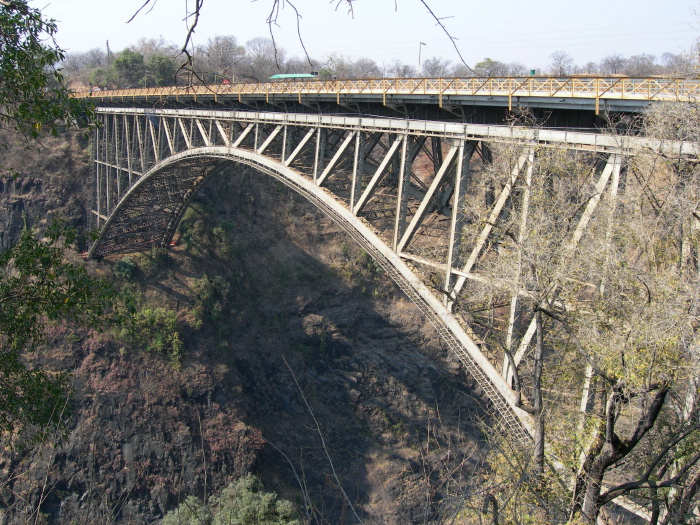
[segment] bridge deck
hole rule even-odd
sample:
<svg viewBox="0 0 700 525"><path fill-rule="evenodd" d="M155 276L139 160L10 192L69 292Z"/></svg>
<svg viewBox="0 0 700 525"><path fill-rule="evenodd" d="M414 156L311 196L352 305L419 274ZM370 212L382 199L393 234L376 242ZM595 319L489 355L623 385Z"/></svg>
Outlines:
<svg viewBox="0 0 700 525"><path fill-rule="evenodd" d="M697 98L700 93L700 80L679 78L581 77L552 78L542 77L514 77L510 78L431 78L297 81L290 82L245 83L75 92L73 97L97 99L100 103L134 101L169 101L179 103L197 103L203 100L231 100L241 102L252 99L264 101L293 101L301 104L306 101L365 102L388 104L405 103L434 104L441 108L450 105L471 105L478 104L511 108L520 106L539 107L553 107L594 110L597 115L603 108L610 111L640 112L651 102L668 100L673 101L685 101Z"/></svg>

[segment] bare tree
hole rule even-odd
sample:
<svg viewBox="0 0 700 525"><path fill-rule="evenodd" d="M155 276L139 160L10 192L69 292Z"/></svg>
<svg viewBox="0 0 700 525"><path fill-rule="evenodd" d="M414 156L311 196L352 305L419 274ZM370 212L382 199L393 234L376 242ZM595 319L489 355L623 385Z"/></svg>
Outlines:
<svg viewBox="0 0 700 525"><path fill-rule="evenodd" d="M549 67L550 73L555 76L567 76L571 74L574 64L574 60L565 52L561 50L558 50L549 55L551 61Z"/></svg>
<svg viewBox="0 0 700 525"><path fill-rule="evenodd" d="M619 54L615 54L604 58L600 63L599 72L603 74L618 74L622 73L624 68L627 61L628 60Z"/></svg>
<svg viewBox="0 0 700 525"><path fill-rule="evenodd" d="M635 77L646 77L658 73L659 68L655 61L655 57L647 54L643 54L639 55L632 55L626 62L623 71L627 75Z"/></svg>
<svg viewBox="0 0 700 525"><path fill-rule="evenodd" d="M451 76L458 78L466 78L473 77L477 74L470 68L466 68L463 64L456 64L452 69Z"/></svg>
<svg viewBox="0 0 700 525"><path fill-rule="evenodd" d="M448 76L450 61L437 57L433 57L425 60L422 65L422 71L420 73L425 76L430 77L439 78Z"/></svg>
<svg viewBox="0 0 700 525"><path fill-rule="evenodd" d="M162 36L157 39L153 38L142 38L135 44L128 47L132 50L143 55L145 60L148 61L153 55L160 55L173 58L179 54L179 50L177 46L171 42L165 41Z"/></svg>
<svg viewBox="0 0 700 525"><path fill-rule="evenodd" d="M687 76L692 74L697 64L697 62L690 53L675 54L666 52L662 54L661 61L666 74Z"/></svg>
<svg viewBox="0 0 700 525"><path fill-rule="evenodd" d="M331 54L327 59L323 69L321 71L321 76L333 79L343 79L352 78L352 63L345 56L338 54Z"/></svg>
<svg viewBox="0 0 700 525"><path fill-rule="evenodd" d="M528 71L526 67L521 63L516 61L517 62L512 62L508 63L508 74L511 76L525 76Z"/></svg>
<svg viewBox="0 0 700 525"><path fill-rule="evenodd" d="M62 63L61 67L67 81L71 84L79 84L87 87L90 82L90 73L96 69L108 67L106 51L96 48L85 52L68 53Z"/></svg>
<svg viewBox="0 0 700 525"><path fill-rule="evenodd" d="M580 72L586 74L595 74L599 72L599 68L598 64L592 61L589 61L580 68Z"/></svg>
<svg viewBox="0 0 700 525"><path fill-rule="evenodd" d="M229 35L225 36L218 36L209 39L205 45L198 48L196 65L198 69L219 74L217 75L234 82L237 66L244 60L246 52L245 48L239 45L235 36Z"/></svg>
<svg viewBox="0 0 700 525"><path fill-rule="evenodd" d="M354 66L354 71L353 78L376 78L381 76L381 72L378 66L375 61L370 58L360 58L355 61Z"/></svg>
<svg viewBox="0 0 700 525"><path fill-rule="evenodd" d="M240 72L236 74L244 79L258 82L262 82L267 80L269 76L281 72L285 59L286 53L282 48L277 48L271 39L262 37L258 37L248 41L245 45L245 60L241 62Z"/></svg>
<svg viewBox="0 0 700 525"><path fill-rule="evenodd" d="M594 523L607 504L629 493L646 502L656 523L682 523L682 517L697 504L700 485L700 431L698 403L700 304L700 258L699 169L694 159L650 153L631 158L624 166L620 157L600 158L589 153L544 148L528 153L517 147L494 146L492 160L481 172L470 175L473 196L483 195L483 202L474 199L464 211L475 219L461 233L466 246L482 231L480 218L494 201L493 195L510 183L514 192L495 218L491 243L479 258L479 279L469 283L454 307L490 349L502 348L512 372L513 385L522 408L534 416L536 448L521 456L503 455L491 458L493 485L500 515L515 522L527 516L543 522L583 521ZM700 118L696 107L687 103L656 107L646 118L645 132L652 137L697 142L700 137ZM543 438L564 469L543 468Z"/></svg>
<svg viewBox="0 0 700 525"><path fill-rule="evenodd" d="M282 71L289 74L300 73L319 72L321 69L321 64L312 58L310 65L309 61L303 58L291 57L285 61L282 67Z"/></svg>
<svg viewBox="0 0 700 525"><path fill-rule="evenodd" d="M399 78L409 78L417 76L417 72L414 67L406 64L399 60L394 60L391 64L388 69L388 75L392 77Z"/></svg>

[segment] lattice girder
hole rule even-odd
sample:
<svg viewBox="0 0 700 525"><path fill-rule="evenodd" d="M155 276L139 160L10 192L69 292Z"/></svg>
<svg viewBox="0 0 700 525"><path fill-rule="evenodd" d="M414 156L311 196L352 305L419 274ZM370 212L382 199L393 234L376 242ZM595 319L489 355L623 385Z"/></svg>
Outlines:
<svg viewBox="0 0 700 525"><path fill-rule="evenodd" d="M538 151L557 145L599 160L599 169L591 171L589 190L570 236L557 248L564 258L574 251L597 212L602 194L613 195L625 158L638 151L667 151L677 155L697 155L696 145L580 133L452 123L311 115L179 110L138 110L101 108L97 111L103 125L95 130L94 153L96 199L94 213L100 237L90 251L91 257L141 250L154 246L167 246L197 189L231 162L249 165L280 180L309 199L353 236L378 262L435 324L446 342L474 376L513 432L524 437L531 429L530 416L516 407L508 359L481 344L478 331L460 316L458 307L468 285L493 278L482 273L502 246L503 225L516 221L513 237L526 228L531 186L546 175L538 170ZM525 290L514 289L508 310L507 332L514 338L516 313ZM520 345L515 356L516 367L524 357L535 329L532 322L520 335ZM507 170L495 170L499 145L508 145L514 158Z"/></svg>

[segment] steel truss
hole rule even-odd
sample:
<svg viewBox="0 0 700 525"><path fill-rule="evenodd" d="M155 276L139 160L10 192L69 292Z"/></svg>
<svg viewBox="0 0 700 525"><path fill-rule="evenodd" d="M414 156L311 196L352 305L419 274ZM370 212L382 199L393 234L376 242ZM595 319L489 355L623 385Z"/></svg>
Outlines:
<svg viewBox="0 0 700 525"><path fill-rule="evenodd" d="M526 228L530 186L537 175L537 152L542 148L561 146L588 154L598 169L592 170L590 195L561 250L562 258L572 254L599 208L609 210L624 172L625 159L637 152L653 150L675 155L697 155L697 147L686 143L667 143L646 139L496 126L314 115L178 110L98 109L100 125L94 132L93 153L96 197L93 215L101 235L88 254L93 258L169 245L181 218L200 185L235 162L246 165L273 176L306 197L345 229L383 268L428 317L483 390L511 432L525 441L532 432L531 417L516 406L509 360L481 344L478 335L454 307L470 282L487 282L480 272L480 261L498 248L497 227L515 207L521 210L521 232ZM498 180L485 180L485 167L493 161L494 144L509 144L517 160ZM525 329L513 361L517 367L524 357L536 328L533 319ZM513 333L524 290L514 289L509 307L508 334ZM602 196L609 205L599 207Z"/></svg>

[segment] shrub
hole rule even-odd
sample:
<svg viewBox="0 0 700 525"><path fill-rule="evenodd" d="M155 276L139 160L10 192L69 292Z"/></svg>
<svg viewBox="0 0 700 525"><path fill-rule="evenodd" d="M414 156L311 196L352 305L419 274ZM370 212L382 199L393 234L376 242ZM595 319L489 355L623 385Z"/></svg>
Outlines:
<svg viewBox="0 0 700 525"><path fill-rule="evenodd" d="M213 497L208 506L194 496L190 496L176 509L167 513L162 522L163 525L284 525L301 525L302 521L298 517L294 504L286 500L278 500L275 492L264 492L260 480L256 476L249 474L225 488L219 497Z"/></svg>
<svg viewBox="0 0 700 525"><path fill-rule="evenodd" d="M122 279L128 280L132 279L135 274L137 267L136 263L129 257L125 257L120 260L114 264L113 271L114 275Z"/></svg>
<svg viewBox="0 0 700 525"><path fill-rule="evenodd" d="M278 500L275 492L262 492L262 483L256 476L249 474L230 485L222 491L221 496L212 503L211 507L215 509L214 514L213 525L223 525L233 523L243 525L254 525L258 524L271 525L286 524L301 525L301 521L297 517L296 509L292 503L286 500Z"/></svg>
<svg viewBox="0 0 700 525"><path fill-rule="evenodd" d="M176 312L162 308L142 308L129 319L121 334L125 340L149 351L153 351L167 356L175 366L179 367L183 357L184 347L179 335Z"/></svg>
<svg viewBox="0 0 700 525"><path fill-rule="evenodd" d="M159 273L170 265L170 256L166 248L153 248L139 257L139 264L144 274L149 277L153 277L159 274Z"/></svg>
<svg viewBox="0 0 700 525"><path fill-rule="evenodd" d="M221 276L216 276L212 278L206 276L194 280L191 295L194 313L198 321L210 323L216 325L222 314L228 311L229 307L230 284Z"/></svg>

